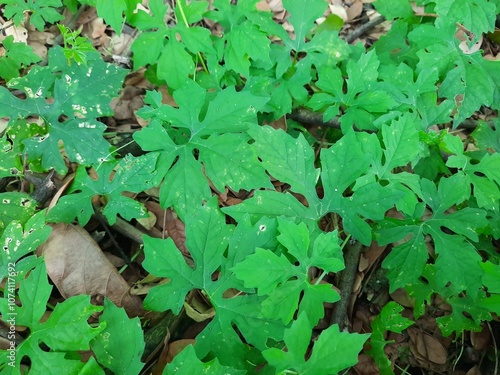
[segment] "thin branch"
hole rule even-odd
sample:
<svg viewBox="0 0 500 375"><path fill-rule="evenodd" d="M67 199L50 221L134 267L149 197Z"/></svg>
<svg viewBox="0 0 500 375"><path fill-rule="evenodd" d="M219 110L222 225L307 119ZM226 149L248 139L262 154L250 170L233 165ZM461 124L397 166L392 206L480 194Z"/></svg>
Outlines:
<svg viewBox="0 0 500 375"><path fill-rule="evenodd" d="M310 110L303 108L296 108L286 117L296 121L304 125L313 126L319 126L340 129L341 125L338 116L328 121L323 121L323 113L318 112L314 112ZM456 127L459 128L473 130L477 127L478 121L473 120L465 120ZM494 128L493 124L489 122L485 122L491 127Z"/></svg>
<svg viewBox="0 0 500 375"><path fill-rule="evenodd" d="M353 42L358 38L386 20L384 16L379 16L375 18L357 28L347 35L345 39L347 43L351 43Z"/></svg>
<svg viewBox="0 0 500 375"><path fill-rule="evenodd" d="M359 260L363 247L361 243L357 241L349 241L345 248L345 269L341 272L340 281L338 287L340 290L340 300L335 305L335 309L331 319L332 324L338 324L341 331L344 329L348 316L348 310L358 266Z"/></svg>

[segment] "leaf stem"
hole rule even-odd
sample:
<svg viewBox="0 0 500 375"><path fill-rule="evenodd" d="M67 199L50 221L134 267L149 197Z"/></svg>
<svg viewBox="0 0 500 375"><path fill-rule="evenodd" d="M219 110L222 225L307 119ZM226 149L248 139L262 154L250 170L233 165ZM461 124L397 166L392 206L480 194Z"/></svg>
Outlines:
<svg viewBox="0 0 500 375"><path fill-rule="evenodd" d="M187 20L182 4L182 0L178 0L176 3L178 7L183 21L186 27L186 28L190 28L190 26ZM209 74L208 69L202 56L200 52L198 52L197 55L200 62L205 72Z"/></svg>

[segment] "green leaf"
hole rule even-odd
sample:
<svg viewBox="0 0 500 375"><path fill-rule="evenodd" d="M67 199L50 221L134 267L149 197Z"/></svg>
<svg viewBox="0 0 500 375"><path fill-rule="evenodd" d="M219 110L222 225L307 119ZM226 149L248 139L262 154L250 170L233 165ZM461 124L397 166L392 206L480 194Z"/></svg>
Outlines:
<svg viewBox="0 0 500 375"><path fill-rule="evenodd" d="M68 195L62 197L56 206L52 208L47 217L47 221L58 221L70 222L77 218L80 224L85 226L94 212L91 201L93 195L101 195L106 197L107 203L102 212L111 225L115 223L117 214L128 220L135 218L145 217L147 212L143 206L134 199L126 197L122 193L126 191L136 193L141 192L156 185L157 177L155 172L158 153L149 153L140 157L126 156L118 162L106 162L96 167L97 179L91 178L84 167L78 168L73 182L68 190Z"/></svg>
<svg viewBox="0 0 500 375"><path fill-rule="evenodd" d="M400 333L414 323L414 322L402 316L401 312L405 309L392 300L383 307L381 313L371 322L372 332L370 342L371 348L368 352L372 357L376 363L382 375L394 375L394 372L392 368L392 362L387 357L384 351L384 347L390 342L385 339L385 332L390 331Z"/></svg>
<svg viewBox="0 0 500 375"><path fill-rule="evenodd" d="M412 161L419 153L419 139L417 130L415 125L416 121L414 116L409 115L403 115L398 121L394 121L389 125L382 125L382 136L385 148L384 153L385 158L384 171L378 175L382 178L385 178L387 172L397 167L405 166Z"/></svg>
<svg viewBox="0 0 500 375"><path fill-rule="evenodd" d="M500 293L500 265L494 264L491 261L483 262L482 261L481 266L485 273L482 276L482 280L483 284L487 287L489 293Z"/></svg>
<svg viewBox="0 0 500 375"><path fill-rule="evenodd" d="M266 34L261 31L257 26L247 21L239 25L226 35L225 62L226 69L231 69L245 77L249 77L249 68L251 64L250 59L262 61L266 63L270 63L270 43Z"/></svg>
<svg viewBox="0 0 500 375"><path fill-rule="evenodd" d="M253 197L245 200L240 204L223 208L223 212L233 217L236 221L240 221L243 216L249 215L254 223L262 217L275 217L284 216L290 218L304 218L310 220L316 220L317 216L310 213L309 210L290 194L283 194L275 191L260 190L255 192Z"/></svg>
<svg viewBox="0 0 500 375"><path fill-rule="evenodd" d="M31 0L26 1L6 0L1 3L6 4L4 12L4 17L7 19L12 19L16 25L20 25L24 20L25 14L30 14L30 23L36 27L40 31L44 30L45 23L54 23L64 18L61 14L59 14L55 8L58 8L62 6L61 0L46 0L42 2L38 2Z"/></svg>
<svg viewBox="0 0 500 375"><path fill-rule="evenodd" d="M157 73L158 78L165 80L170 88L174 89L178 89L184 85L188 80L189 75L194 74L195 70L195 67L192 56L186 51L184 46L181 43L174 39L170 39L163 48L160 56L157 61L158 62Z"/></svg>
<svg viewBox="0 0 500 375"><path fill-rule="evenodd" d="M168 364L163 371L163 375L187 375L196 374L219 375L225 374L230 375L243 375L247 372L243 370L238 370L231 367L221 365L217 358L205 363L199 360L192 345L189 345L174 357L173 361Z"/></svg>
<svg viewBox="0 0 500 375"><path fill-rule="evenodd" d="M15 324L24 325L30 328L30 334L24 341L17 346L14 362L14 367L19 369L22 358L28 356L31 360L30 372L39 373L50 373L54 371L68 371L72 373L77 373L85 366L76 351L90 350L89 342L104 328L103 324L93 328L87 322L91 315L100 311L101 307L91 305L89 296L81 295L72 297L61 303L57 304L47 320L43 323L39 322L46 310L46 305L51 293L52 287L48 282L45 264L41 264L31 271L26 279L21 280L19 287L19 296L23 305L14 307L16 313ZM4 310L5 303L1 303L0 307L4 316L9 316L9 312ZM5 354L0 359L0 363L10 362ZM48 350L42 350L40 343L45 343ZM66 353L71 354L72 359L66 358Z"/></svg>
<svg viewBox="0 0 500 375"><path fill-rule="evenodd" d="M485 68L484 59L478 53L471 55L467 55L461 54L460 59L456 61L456 67L448 72L440 87L439 93L444 97L461 101L454 119L454 127L470 116L482 105L489 106L493 102L494 86L493 78L490 71ZM499 72L498 66L495 74ZM457 98L461 95L462 99Z"/></svg>
<svg viewBox="0 0 500 375"><path fill-rule="evenodd" d="M252 226L246 218L233 235L233 228L225 224L224 215L217 209L217 199L211 199L208 203L186 218L186 245L194 262L194 269L187 265L180 252L175 247L171 239L162 240L145 237L145 247L146 259L143 265L148 271L157 276L170 278L169 282L153 288L148 294L145 301L147 307L157 310L170 309L177 313L182 308L185 295L192 289L201 289L215 308L216 313L213 319L197 338L196 350L201 359L212 351L222 364L247 368L250 364L244 360L254 352L247 345L242 343L240 338L233 328L234 324L248 343L253 345L259 350L263 350L269 338L281 340L284 326L273 319L260 317L262 298L247 294L226 298L224 292L232 288L246 290L240 281L235 278L231 268L257 247L268 244L276 234L273 223L269 220L261 221ZM221 271L218 281L213 279L216 270Z"/></svg>
<svg viewBox="0 0 500 375"><path fill-rule="evenodd" d="M294 27L295 39L287 41L287 44L296 51L302 51L306 43L305 39L308 32L313 28L315 20L322 16L326 8L324 0L314 0L306 2L300 2L288 0L283 1L284 8L291 14L289 21L292 25Z"/></svg>
<svg viewBox="0 0 500 375"><path fill-rule="evenodd" d="M325 205L324 212L336 212L343 218L345 230L362 243L368 246L371 242L371 228L360 216L370 217L374 219L381 218L387 210L393 206L402 196L402 192L388 187L383 187L374 182L367 184L356 190L354 194L348 198L343 196L346 189L356 181L362 174L366 173L371 163L371 155L362 149L361 145L372 141L368 138L360 142L352 129L340 140L331 147L321 151L321 158L323 170L321 178L323 182L324 192L323 204Z"/></svg>
<svg viewBox="0 0 500 375"><path fill-rule="evenodd" d="M413 234L411 238L395 248L384 261L384 267L389 269L388 277L391 283L391 291L415 282L422 270L428 256L423 236L429 234L433 239L437 258L435 262L436 282L436 289L446 288L457 295L466 289L469 296L476 298L479 292L481 275L480 257L475 248L470 244L469 240L478 241L478 231L487 225L486 214L483 210L468 207L451 213L445 213L448 209L464 200L463 188L459 184L463 177L457 174L449 178L442 178L437 189L433 183L425 179L421 181L424 202L432 209L433 213L429 219L422 220L422 210L415 211L415 217L402 220L386 220L377 231L380 244L399 241L409 234ZM450 231L454 234L446 234L443 230Z"/></svg>
<svg viewBox="0 0 500 375"><path fill-rule="evenodd" d="M106 126L95 119L112 113L109 103L121 87L126 71L111 64L104 63L99 55L89 57L88 65L78 64L69 67L61 48L51 48L49 55L49 66L31 70L26 77L11 79L9 86L25 91L27 97L23 100L17 98L4 88L0 86L0 99L4 104L0 110L0 116L8 117L11 124L19 119L34 115L40 116L45 123L46 134L24 140L29 160L42 159L42 167L47 170L53 168L60 172L66 172L66 166L60 151L59 142L63 142L67 154L70 160L87 166L109 158L109 143L101 136Z"/></svg>
<svg viewBox="0 0 500 375"><path fill-rule="evenodd" d="M314 154L312 149L302 135L295 139L291 137L286 133L281 130L277 131L269 127L261 127L257 128L252 128L249 133L255 141L253 145L262 161L265 168L273 177L283 182L289 183L294 192L304 195L308 201L310 205L316 204L318 199L316 194L315 187L319 177L319 170L314 167Z"/></svg>
<svg viewBox="0 0 500 375"><path fill-rule="evenodd" d="M250 288L258 286L257 294L260 296L270 294L276 288L278 284L282 283L294 275L290 266L290 263L284 255L278 256L274 252L259 248L257 248L254 254L250 256L244 261L239 263L231 269L235 273L237 277L244 281L244 286Z"/></svg>
<svg viewBox="0 0 500 375"><path fill-rule="evenodd" d="M479 332L483 329L481 322L484 321L488 321L492 319L490 310L488 307L488 301L483 292L481 292L479 297L461 296L454 296L446 300L450 305L452 310L447 316L439 317L436 320L444 336L449 336L454 332L459 332L467 330Z"/></svg>
<svg viewBox="0 0 500 375"><path fill-rule="evenodd" d="M489 148L497 152L500 152L500 127L498 121L494 131L486 122L480 121L475 129L471 135L474 139L477 146L482 149L486 149Z"/></svg>
<svg viewBox="0 0 500 375"><path fill-rule="evenodd" d="M406 226L403 234L412 234L412 238L406 242L393 248L390 254L383 262L383 267L388 270L387 277L390 281L390 293L394 292L397 289L405 286L413 282L420 277L428 258L427 248L423 237L420 232L419 227L415 226L413 228ZM384 236L381 232L380 237Z"/></svg>
<svg viewBox="0 0 500 375"><path fill-rule="evenodd" d="M192 24L201 21L205 12L206 12L209 5L207 1L201 0L203 1L197 1L189 2L185 1L177 3L174 10L176 15L179 21L185 17L188 24Z"/></svg>
<svg viewBox="0 0 500 375"><path fill-rule="evenodd" d="M257 153L248 143L250 137L243 133L227 133L218 135L212 135L197 146L200 152L200 159L204 161L205 170L215 187L220 191L224 191L226 184L236 191L241 189L250 190L256 186L267 187L271 187L272 185L269 180L257 158Z"/></svg>
<svg viewBox="0 0 500 375"><path fill-rule="evenodd" d="M131 50L134 54L134 69L139 69L139 67L145 66L156 63L161 53L164 46L164 41L167 33L161 34L160 35L160 31L156 31L152 32L148 31L140 34L131 46Z"/></svg>
<svg viewBox="0 0 500 375"><path fill-rule="evenodd" d="M357 363L358 354L369 335L350 334L345 332L340 332L338 326L334 325L323 331L314 345L310 358L306 361L305 356L310 340L312 327L306 314L302 313L298 318L286 332L284 340L288 350L287 352L274 348L267 349L262 353L271 366L275 367L277 372L289 370L296 371L301 374L309 374L322 375L335 374ZM331 355L335 356L336 360L331 362Z"/></svg>
<svg viewBox="0 0 500 375"><path fill-rule="evenodd" d="M494 30L496 8L494 3L486 0L475 0L471 1L465 0L445 0L441 1L436 1L435 12L447 22L458 22L463 25L466 29L471 31L472 33L473 42L477 41L483 33L490 32Z"/></svg>
<svg viewBox="0 0 500 375"><path fill-rule="evenodd" d="M138 0L115 0L111 1L101 0L97 0L96 5L97 11L99 16L105 19L106 23L110 25L117 34L117 35L121 35L122 27L124 22L123 15L124 12L131 14L136 9L136 5L141 2Z"/></svg>
<svg viewBox="0 0 500 375"><path fill-rule="evenodd" d="M256 113L265 103L267 99L257 97L248 92L237 92L231 87L221 91L205 106L208 100L206 91L192 81L173 94L179 109L161 104L161 100L156 94L149 94L145 101L152 106L139 110L139 115L147 119L152 118L150 124L140 132L134 134L134 138L145 151L160 151L159 174L165 177L160 193L160 202L163 207L173 206L182 218L211 196L207 179L201 170L203 169L217 189L222 192L227 186L235 190L245 189L249 190L264 187L271 187L268 177L255 152L249 145L250 137L245 133L251 125L256 124ZM234 161L234 165L227 165L230 160ZM178 155L178 160L172 165Z"/></svg>
<svg viewBox="0 0 500 375"><path fill-rule="evenodd" d="M41 60L39 56L34 53L31 47L23 43L16 43L13 36L9 34L2 42L6 52L0 59L0 76L6 80L9 80L20 75L20 70L28 66Z"/></svg>
<svg viewBox="0 0 500 375"><path fill-rule="evenodd" d="M11 273L10 269L14 266L12 265L27 254L35 251L48 237L51 231L50 227L45 225L45 211L44 210L35 214L25 222L14 220L9 223L3 232L0 238L0 243L3 247L0 260L0 279L2 279Z"/></svg>
<svg viewBox="0 0 500 375"><path fill-rule="evenodd" d="M290 260L283 255L279 256L270 250L258 249L244 260L231 269L238 279L242 280L246 288L256 288L258 296L269 295L267 299L262 302L263 308L262 315L269 318L273 317L281 319L284 324L288 324L296 311L299 297L303 296L299 306L299 311L305 311L311 320L311 324L316 324L324 315L323 302L337 302L340 296L328 285L312 285L308 277L309 267L318 266L314 261L320 251L330 262L320 259L320 263L326 266L324 272L337 272L344 268L337 232L332 232L327 235L330 241L329 247L325 248L325 240L324 235L319 239L312 258L309 254L309 231L304 223L297 225L286 219L278 218L280 236L276 237L280 243L286 247L289 255L295 258L296 262Z"/></svg>
<svg viewBox="0 0 500 375"><path fill-rule="evenodd" d="M378 12L382 15L389 20L393 20L397 18L409 18L413 16L413 10L410 3L406 0L398 0L394 1L388 0L377 0L374 4Z"/></svg>
<svg viewBox="0 0 500 375"><path fill-rule="evenodd" d="M144 351L144 339L141 325L138 317L129 319L124 309L116 307L107 297L104 302L104 308L103 313L99 319L101 323L105 324L105 328L91 341L90 345L98 361L107 368L115 373L127 375L138 374L144 365L141 361L141 357Z"/></svg>
<svg viewBox="0 0 500 375"><path fill-rule="evenodd" d="M35 212L37 204L35 200L31 198L28 194L15 192L7 192L3 193L0 193L1 211L0 220L0 233L2 233L11 222L16 221L21 225L24 225Z"/></svg>
<svg viewBox="0 0 500 375"><path fill-rule="evenodd" d="M160 203L162 207L173 207L176 211L181 219L197 210L202 201L210 198L211 194L206 178L202 171L202 166L194 157L191 150L184 148L179 153L179 159L170 170L166 174L160 192Z"/></svg>

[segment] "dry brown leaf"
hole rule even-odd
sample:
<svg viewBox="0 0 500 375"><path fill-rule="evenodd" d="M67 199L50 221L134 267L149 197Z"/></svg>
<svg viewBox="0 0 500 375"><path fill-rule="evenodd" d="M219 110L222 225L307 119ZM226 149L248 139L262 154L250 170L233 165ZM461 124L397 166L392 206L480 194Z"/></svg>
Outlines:
<svg viewBox="0 0 500 375"><path fill-rule="evenodd" d="M442 365L446 363L448 354L447 350L444 346L438 339L423 332L417 328L410 327L408 330L411 340L410 345L410 349L416 358L422 361L430 361L436 364L440 364Z"/></svg>
<svg viewBox="0 0 500 375"><path fill-rule="evenodd" d="M87 294L92 296L101 295L106 296L118 306L124 308L130 316L144 315L145 311L142 307L142 300L138 297L129 295L130 287L103 253L97 244L82 227L69 224L59 223L52 226L53 230L47 241L37 250L38 254L44 254L48 274L64 298L68 298L76 295Z"/></svg>
<svg viewBox="0 0 500 375"><path fill-rule="evenodd" d="M474 349L478 351L482 351L486 349L490 343L491 337L489 330L484 327L484 325L482 331L478 332L471 331L470 336L471 342Z"/></svg>
<svg viewBox="0 0 500 375"><path fill-rule="evenodd" d="M108 37L106 36L105 35L105 31L107 26L104 22L103 18L98 17L88 23L89 28L89 32L92 39L98 39L102 37Z"/></svg>
<svg viewBox="0 0 500 375"><path fill-rule="evenodd" d="M266 0L261 0L256 4L256 8L261 11L270 11L271 9L269 5Z"/></svg>
<svg viewBox="0 0 500 375"><path fill-rule="evenodd" d="M39 42L28 40L28 42L27 44L33 48L34 53L40 57L41 59L45 60L47 59L48 51L47 47L43 44Z"/></svg>
<svg viewBox="0 0 500 375"><path fill-rule="evenodd" d="M169 344L168 351L168 362L171 362L174 358L177 355L186 347L189 345L193 345L197 342L193 339L182 339L173 342Z"/></svg>
<svg viewBox="0 0 500 375"><path fill-rule="evenodd" d="M12 21L7 21L2 25L1 29L0 38L0 42L4 40L7 37L11 35L14 37L14 42L22 43L26 43L28 38L28 30L22 26L18 26L14 25Z"/></svg>
<svg viewBox="0 0 500 375"><path fill-rule="evenodd" d="M28 37L28 42L38 42L42 44L54 45L54 41L55 37L54 33L43 31L34 30L36 31L30 31Z"/></svg>
<svg viewBox="0 0 500 375"><path fill-rule="evenodd" d="M370 356L366 354L362 353L358 356L358 362L354 367L356 371L358 374L367 375L379 375L380 371L378 367Z"/></svg>
<svg viewBox="0 0 500 375"><path fill-rule="evenodd" d="M83 25L91 22L97 18L98 18L97 11L95 7L88 7L81 13L79 17L77 22L79 25Z"/></svg>
<svg viewBox="0 0 500 375"><path fill-rule="evenodd" d="M67 175L64 180L62 186L60 186L58 190L54 196L53 197L47 209L47 213L56 205L59 199L66 189L71 183L76 175L74 173L70 173L72 174Z"/></svg>
<svg viewBox="0 0 500 375"><path fill-rule="evenodd" d="M346 10L342 4L330 4L329 7L329 11L333 14L339 17L345 22L347 22L349 17L348 18L348 14Z"/></svg>
<svg viewBox="0 0 500 375"><path fill-rule="evenodd" d="M472 367L469 371L467 371L466 375L480 375L482 374L480 368L477 366Z"/></svg>
<svg viewBox="0 0 500 375"><path fill-rule="evenodd" d="M390 295L392 299L398 303L399 304L405 307L413 307L415 304L415 299L410 297L406 291L402 288L398 288L400 289L397 289Z"/></svg>
<svg viewBox="0 0 500 375"><path fill-rule="evenodd" d="M287 127L287 121L285 116L283 116L279 118L279 119L271 121L268 125L275 129L281 129L285 131L286 133ZM267 124L265 121L264 124Z"/></svg>
<svg viewBox="0 0 500 375"><path fill-rule="evenodd" d="M350 3L350 5L346 8L346 12L348 17L348 20L351 21L359 17L361 14L363 10L363 5L362 1L358 0L353 1L355 2Z"/></svg>

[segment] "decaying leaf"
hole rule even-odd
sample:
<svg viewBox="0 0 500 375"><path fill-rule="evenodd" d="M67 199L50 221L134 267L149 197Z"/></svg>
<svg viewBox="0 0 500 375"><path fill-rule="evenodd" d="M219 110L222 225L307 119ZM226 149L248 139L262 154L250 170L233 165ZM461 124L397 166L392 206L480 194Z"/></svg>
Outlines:
<svg viewBox="0 0 500 375"><path fill-rule="evenodd" d="M81 226L59 223L52 226L53 230L49 238L42 247L38 248L38 253L44 255L48 274L64 298L82 294L97 295L105 295L118 306L125 308L129 316L143 315L142 301L139 297L128 294L130 287L103 253L97 244L88 233Z"/></svg>

